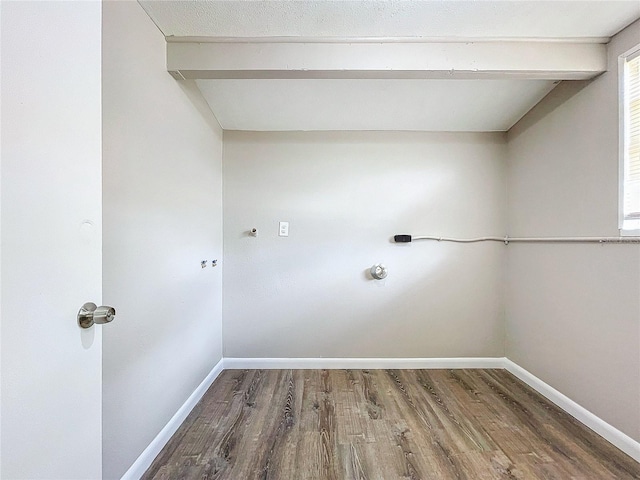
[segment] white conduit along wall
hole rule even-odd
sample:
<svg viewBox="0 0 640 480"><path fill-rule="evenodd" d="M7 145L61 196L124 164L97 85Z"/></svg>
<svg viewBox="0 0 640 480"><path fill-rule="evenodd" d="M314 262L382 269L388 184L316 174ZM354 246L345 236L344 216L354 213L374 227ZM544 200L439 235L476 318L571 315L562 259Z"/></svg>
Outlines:
<svg viewBox="0 0 640 480"><path fill-rule="evenodd" d="M532 243L593 243L604 244L608 243L623 244L636 244L640 243L640 237L512 237L506 236L502 237L492 236L472 238L459 238L428 236L395 235L393 240L397 243L408 243L417 240L426 240L441 241L459 243L473 243L489 241L493 241L502 242L506 245L513 242Z"/></svg>

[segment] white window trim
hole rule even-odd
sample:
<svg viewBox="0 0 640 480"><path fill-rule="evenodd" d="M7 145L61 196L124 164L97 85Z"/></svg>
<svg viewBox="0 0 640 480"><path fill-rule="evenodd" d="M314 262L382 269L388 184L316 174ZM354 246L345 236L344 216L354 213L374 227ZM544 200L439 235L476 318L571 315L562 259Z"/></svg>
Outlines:
<svg viewBox="0 0 640 480"><path fill-rule="evenodd" d="M640 229L623 229L624 217L624 177L625 151L625 141L626 129L625 120L626 108L624 96L624 85L625 81L624 68L626 62L640 55L640 43L618 57L618 85L619 115L619 174L618 227L621 236L640 236Z"/></svg>

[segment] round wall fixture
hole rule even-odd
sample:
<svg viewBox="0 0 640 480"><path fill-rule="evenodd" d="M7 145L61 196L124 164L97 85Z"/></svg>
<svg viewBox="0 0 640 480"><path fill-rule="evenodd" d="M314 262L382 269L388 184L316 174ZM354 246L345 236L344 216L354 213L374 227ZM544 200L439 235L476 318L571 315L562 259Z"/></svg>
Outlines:
<svg viewBox="0 0 640 480"><path fill-rule="evenodd" d="M388 274L387 270L385 266L381 264L376 264L371 267L370 271L371 275L374 279L380 280L386 278L387 274Z"/></svg>

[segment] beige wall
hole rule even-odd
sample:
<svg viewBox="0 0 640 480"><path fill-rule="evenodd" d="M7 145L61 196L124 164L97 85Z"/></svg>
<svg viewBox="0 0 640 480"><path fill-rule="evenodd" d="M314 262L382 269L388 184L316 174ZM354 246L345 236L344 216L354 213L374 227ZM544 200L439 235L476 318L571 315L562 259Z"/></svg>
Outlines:
<svg viewBox="0 0 640 480"><path fill-rule="evenodd" d="M116 320L104 328L104 449L104 479L119 478L149 444L221 358L221 267L200 269L200 260L222 259L221 189L222 132L194 85L177 83L165 70L165 39L137 2L103 2L103 74L104 302L117 308Z"/></svg>
<svg viewBox="0 0 640 480"><path fill-rule="evenodd" d="M632 245L536 245L510 244L507 255L506 352L508 357L569 397L636 440L640 439L640 247ZM508 133L508 231L511 236L612 236L618 235L618 56L640 41L640 22L636 22L615 37L609 45L609 71L591 82L562 83Z"/></svg>
<svg viewBox="0 0 640 480"><path fill-rule="evenodd" d="M502 269L505 247L500 244L457 245L425 242L399 245L390 242L396 233L474 236L505 232L505 143L503 134L468 134L385 132L259 133L226 131L224 135L224 353L226 357L432 357L503 356L503 286ZM385 281L370 280L365 271L380 261L390 269ZM278 237L278 221L290 221L290 237ZM260 231L257 238L246 235L253 226Z"/></svg>

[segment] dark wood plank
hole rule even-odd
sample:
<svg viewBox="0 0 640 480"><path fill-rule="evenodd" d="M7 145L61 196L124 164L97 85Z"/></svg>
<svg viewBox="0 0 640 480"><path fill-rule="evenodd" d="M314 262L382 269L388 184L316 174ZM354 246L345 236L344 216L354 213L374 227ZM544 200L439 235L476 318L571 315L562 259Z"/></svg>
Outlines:
<svg viewBox="0 0 640 480"><path fill-rule="evenodd" d="M504 370L230 370L222 373L145 473L143 479L294 480L497 479L640 479L640 465Z"/></svg>

